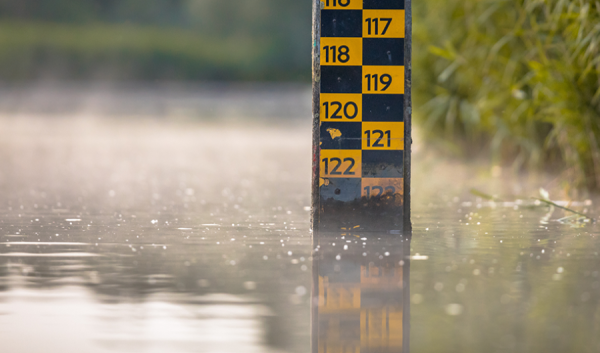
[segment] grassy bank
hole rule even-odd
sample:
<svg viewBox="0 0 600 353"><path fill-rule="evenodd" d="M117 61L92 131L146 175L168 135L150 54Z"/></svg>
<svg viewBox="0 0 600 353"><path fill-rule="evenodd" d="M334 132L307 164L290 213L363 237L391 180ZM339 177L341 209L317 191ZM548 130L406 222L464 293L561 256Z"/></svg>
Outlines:
<svg viewBox="0 0 600 353"><path fill-rule="evenodd" d="M459 0L415 2L414 95L418 118L431 141L437 141L459 153L468 156L479 154L482 150L491 155L496 163L512 164L517 169L531 167L559 171L563 180L572 185L599 189L600 182L600 3L592 1L566 0L484 0Z"/></svg>
<svg viewBox="0 0 600 353"><path fill-rule="evenodd" d="M210 36L191 30L143 25L111 24L107 23L77 24L25 21L1 21L0 26L0 80L17 80L51 78L70 79L120 79L217 80L310 80L310 52L304 65L292 65L281 56L287 54L277 36L250 36L239 33L223 36Z"/></svg>

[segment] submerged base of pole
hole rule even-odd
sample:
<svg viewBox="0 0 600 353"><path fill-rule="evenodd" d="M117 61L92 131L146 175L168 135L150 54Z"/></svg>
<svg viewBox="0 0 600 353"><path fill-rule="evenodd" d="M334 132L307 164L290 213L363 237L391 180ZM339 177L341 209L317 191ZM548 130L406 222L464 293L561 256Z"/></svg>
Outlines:
<svg viewBox="0 0 600 353"><path fill-rule="evenodd" d="M403 229L403 215L402 194L394 194L390 193L379 197L360 197L350 201L340 201L333 198L328 198L322 197L320 201L319 218L318 228L320 232L330 232L343 230L385 232L395 234L400 234Z"/></svg>

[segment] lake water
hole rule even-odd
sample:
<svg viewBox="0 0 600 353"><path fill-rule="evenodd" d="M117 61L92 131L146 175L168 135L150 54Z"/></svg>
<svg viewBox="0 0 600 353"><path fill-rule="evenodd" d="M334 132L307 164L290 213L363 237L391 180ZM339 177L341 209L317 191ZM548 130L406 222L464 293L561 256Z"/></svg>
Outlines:
<svg viewBox="0 0 600 353"><path fill-rule="evenodd" d="M43 86L4 87L0 107L0 338L4 352L288 352L401 352L410 340L411 352L600 352L600 245L597 224L563 218L571 213L533 200L543 186L557 202L568 201L563 183L543 176L516 177L508 170L441 158L417 138L413 160L413 235L407 239L380 234L321 234L313 236L309 230L311 157L310 92L306 86L193 87L181 86L148 89L132 86L107 87ZM579 195L570 203L559 204L595 216L595 199ZM495 202L479 198L470 189L498 195Z"/></svg>

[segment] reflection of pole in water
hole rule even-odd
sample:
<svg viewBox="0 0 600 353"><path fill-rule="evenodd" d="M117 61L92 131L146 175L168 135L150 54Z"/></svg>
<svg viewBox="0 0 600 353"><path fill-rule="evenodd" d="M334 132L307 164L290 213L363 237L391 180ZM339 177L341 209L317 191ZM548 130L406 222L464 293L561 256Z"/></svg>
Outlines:
<svg viewBox="0 0 600 353"><path fill-rule="evenodd" d="M313 268L312 349L313 353L408 352L408 281L408 257L405 251L410 251L410 241L401 239L372 240L377 238L377 234L371 233L365 237L357 234L316 235Z"/></svg>

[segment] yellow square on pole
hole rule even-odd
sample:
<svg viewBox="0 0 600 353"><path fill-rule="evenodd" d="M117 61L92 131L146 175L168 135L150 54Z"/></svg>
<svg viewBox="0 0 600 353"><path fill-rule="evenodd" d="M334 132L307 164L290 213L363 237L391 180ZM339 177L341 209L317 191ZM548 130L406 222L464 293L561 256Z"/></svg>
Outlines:
<svg viewBox="0 0 600 353"><path fill-rule="evenodd" d="M362 61L363 51L361 38L333 38L330 37L326 38L321 38L321 47L320 64L323 65L348 66L358 66L362 65Z"/></svg>
<svg viewBox="0 0 600 353"><path fill-rule="evenodd" d="M320 174L321 178L360 178L362 174L362 154L361 150L322 150L320 157Z"/></svg>
<svg viewBox="0 0 600 353"><path fill-rule="evenodd" d="M320 122L333 121L349 121L358 122L362 121L362 94L321 94L320 105L321 103Z"/></svg>
<svg viewBox="0 0 600 353"><path fill-rule="evenodd" d="M404 146L404 122L362 122L362 150L403 150Z"/></svg>
<svg viewBox="0 0 600 353"><path fill-rule="evenodd" d="M359 10L363 8L363 0L321 0L321 8L327 10Z"/></svg>
<svg viewBox="0 0 600 353"><path fill-rule="evenodd" d="M404 94L404 66L363 66L362 71L362 94Z"/></svg>
<svg viewBox="0 0 600 353"><path fill-rule="evenodd" d="M363 38L404 38L405 34L405 10L363 10Z"/></svg>

